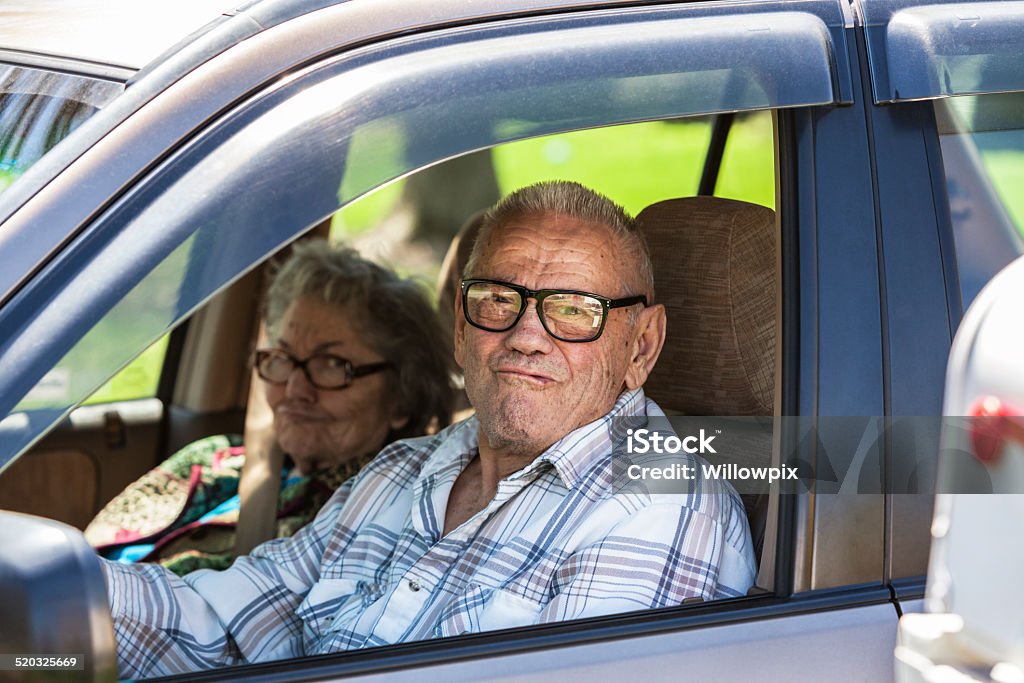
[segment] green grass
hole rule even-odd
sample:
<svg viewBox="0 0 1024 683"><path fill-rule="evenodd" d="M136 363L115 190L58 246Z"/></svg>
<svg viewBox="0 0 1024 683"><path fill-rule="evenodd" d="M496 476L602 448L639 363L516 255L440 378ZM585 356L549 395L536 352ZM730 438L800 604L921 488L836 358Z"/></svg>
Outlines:
<svg viewBox="0 0 1024 683"><path fill-rule="evenodd" d="M704 119L685 122L652 122L574 132L525 140L504 145L493 150L494 168L502 194L523 186L546 180L575 180L608 196L635 214L648 205L662 199L694 194L697 189L710 135L710 126Z"/></svg>
<svg viewBox="0 0 1024 683"><path fill-rule="evenodd" d="M776 186L774 174L774 161L773 126L771 114L767 111L736 117L727 141L715 191L716 196L756 203L774 209Z"/></svg>

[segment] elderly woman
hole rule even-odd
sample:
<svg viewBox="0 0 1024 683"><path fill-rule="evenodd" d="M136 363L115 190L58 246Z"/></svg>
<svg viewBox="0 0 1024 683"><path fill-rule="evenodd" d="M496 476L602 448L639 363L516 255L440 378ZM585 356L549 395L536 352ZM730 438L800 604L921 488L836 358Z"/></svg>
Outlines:
<svg viewBox="0 0 1024 683"><path fill-rule="evenodd" d="M384 446L397 439L420 434L448 423L452 402L452 363L435 313L418 285L362 258L354 250L332 247L321 240L296 245L292 254L276 274L268 293L266 320L270 346L254 352L254 365L265 386L277 441L287 457L282 479L277 518L277 536L289 536L310 520L338 486L352 476ZM86 536L103 556L124 562L157 561L180 575L199 568L224 568L234 558L234 531L238 516L238 478L246 453L239 436L219 436L203 439L184 448L113 499L86 529Z"/></svg>

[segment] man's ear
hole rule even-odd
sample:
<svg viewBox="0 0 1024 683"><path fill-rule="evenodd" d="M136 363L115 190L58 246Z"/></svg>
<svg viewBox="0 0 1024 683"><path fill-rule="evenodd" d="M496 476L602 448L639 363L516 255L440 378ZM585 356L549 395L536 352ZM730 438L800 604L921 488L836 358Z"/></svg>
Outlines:
<svg viewBox="0 0 1024 683"><path fill-rule="evenodd" d="M634 332L631 355L625 376L625 384L628 390L636 389L644 384L655 365L664 345L666 330L666 314L664 306L659 303L642 309L638 316Z"/></svg>
<svg viewBox="0 0 1024 683"><path fill-rule="evenodd" d="M463 363L466 327L466 323L462 308L462 301L461 292L457 291L455 297L454 340L454 356L456 361L460 368L465 368Z"/></svg>

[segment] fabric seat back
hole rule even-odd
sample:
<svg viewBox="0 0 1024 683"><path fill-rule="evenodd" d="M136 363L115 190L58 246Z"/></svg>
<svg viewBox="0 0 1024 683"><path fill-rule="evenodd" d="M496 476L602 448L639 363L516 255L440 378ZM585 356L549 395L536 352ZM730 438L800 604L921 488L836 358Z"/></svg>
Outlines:
<svg viewBox="0 0 1024 683"><path fill-rule="evenodd" d="M724 198L702 196L665 200L645 208L638 217L652 253L656 300L667 308L667 338L661 355L645 386L645 392L670 415L709 416L771 416L775 414L776 353L779 324L779 285L774 210L761 206ZM740 465L771 465L771 432L751 429L742 452L727 455ZM745 492L739 487L744 500L758 557L762 551L768 504L766 494Z"/></svg>

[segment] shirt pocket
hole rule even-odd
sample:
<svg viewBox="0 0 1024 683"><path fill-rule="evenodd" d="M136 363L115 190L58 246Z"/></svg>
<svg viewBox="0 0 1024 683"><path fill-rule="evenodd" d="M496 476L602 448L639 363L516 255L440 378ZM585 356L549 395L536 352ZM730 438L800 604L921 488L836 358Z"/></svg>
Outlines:
<svg viewBox="0 0 1024 683"><path fill-rule="evenodd" d="M536 623L544 606L508 590L489 588L474 584L445 610L435 631L435 636L444 637L530 625Z"/></svg>
<svg viewBox="0 0 1024 683"><path fill-rule="evenodd" d="M302 620L305 629L317 638L327 633L337 630L354 620L365 607L366 599L370 592L364 582L350 579L321 579L311 589L296 611L297 616Z"/></svg>

